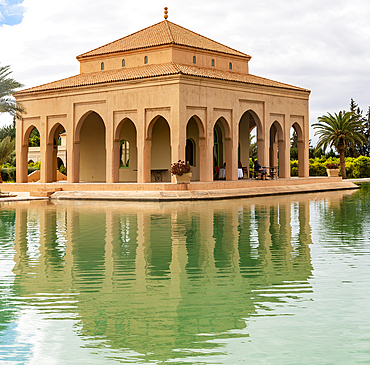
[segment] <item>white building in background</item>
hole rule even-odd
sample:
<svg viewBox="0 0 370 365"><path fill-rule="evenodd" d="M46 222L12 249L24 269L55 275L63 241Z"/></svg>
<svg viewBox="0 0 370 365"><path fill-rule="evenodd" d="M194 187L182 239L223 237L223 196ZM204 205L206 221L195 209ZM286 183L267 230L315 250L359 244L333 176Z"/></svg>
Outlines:
<svg viewBox="0 0 370 365"><path fill-rule="evenodd" d="M58 146L57 156L57 160L58 168L62 165L67 166L67 152L66 137L66 133L61 133L60 135L61 141L61 145ZM41 158L40 147L29 147L28 156L28 163L33 162L41 162Z"/></svg>

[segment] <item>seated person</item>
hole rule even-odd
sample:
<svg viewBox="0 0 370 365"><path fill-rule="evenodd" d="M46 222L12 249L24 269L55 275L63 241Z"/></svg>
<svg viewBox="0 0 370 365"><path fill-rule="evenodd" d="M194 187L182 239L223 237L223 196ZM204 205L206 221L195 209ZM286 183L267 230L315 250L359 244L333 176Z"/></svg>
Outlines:
<svg viewBox="0 0 370 365"><path fill-rule="evenodd" d="M267 170L266 168L262 168L260 164L259 164L257 160L256 160L254 164L255 173L255 177L257 174L261 174L261 178L262 178L267 175Z"/></svg>

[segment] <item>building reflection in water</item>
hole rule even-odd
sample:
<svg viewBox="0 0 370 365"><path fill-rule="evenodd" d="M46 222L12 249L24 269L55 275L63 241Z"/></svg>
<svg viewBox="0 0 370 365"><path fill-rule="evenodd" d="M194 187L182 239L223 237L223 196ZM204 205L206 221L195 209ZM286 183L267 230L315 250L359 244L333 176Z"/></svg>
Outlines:
<svg viewBox="0 0 370 365"><path fill-rule="evenodd" d="M30 305L39 301L39 294L50 295L49 304L39 309L53 312L52 319L65 318L67 312L79 322L74 332L86 341L86 347L104 344L111 349L125 349L148 360L163 360L173 357L187 356L189 351L218 353L218 340L233 337L248 336L247 322L249 317L257 315L261 309L272 310L276 303L285 304L287 296L299 299L301 293L310 293L311 289L308 280L312 273L310 253L311 234L310 225L310 203L306 196L277 199L252 199L248 200L192 203L60 203L39 203L15 206L15 240L14 293ZM55 306L52 298L55 293L73 295L73 305L66 300Z"/></svg>

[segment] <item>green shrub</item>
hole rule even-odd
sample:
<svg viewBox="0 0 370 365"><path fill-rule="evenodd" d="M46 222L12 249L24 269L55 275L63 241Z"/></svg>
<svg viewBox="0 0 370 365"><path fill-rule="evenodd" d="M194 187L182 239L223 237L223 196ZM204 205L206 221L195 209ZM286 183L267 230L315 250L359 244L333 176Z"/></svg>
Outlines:
<svg viewBox="0 0 370 365"><path fill-rule="evenodd" d="M28 167L35 168L33 169L40 170L41 166L41 162L32 162L28 164Z"/></svg>
<svg viewBox="0 0 370 365"><path fill-rule="evenodd" d="M345 157L345 163L347 175L347 178L361 178L370 177L370 157L362 156L357 157L359 158ZM336 157L331 157L326 159L325 156L318 157L309 159L309 172L310 176L326 176L326 165L334 163L340 165L340 159Z"/></svg>
<svg viewBox="0 0 370 365"><path fill-rule="evenodd" d="M2 168L1 171L1 177L3 181L16 181L16 169L15 167L12 167L8 168Z"/></svg>
<svg viewBox="0 0 370 365"><path fill-rule="evenodd" d="M345 165L347 174L347 178L354 178L355 166L355 158L353 158L349 157L345 159Z"/></svg>
<svg viewBox="0 0 370 365"><path fill-rule="evenodd" d="M309 175L312 176L326 176L326 166L324 161L320 158L316 158L318 157L309 160Z"/></svg>
<svg viewBox="0 0 370 365"><path fill-rule="evenodd" d="M67 171L65 166L63 165L62 164L59 168L59 170L62 174L67 175Z"/></svg>
<svg viewBox="0 0 370 365"><path fill-rule="evenodd" d="M1 177L4 182L15 182L16 180L16 167L12 167L8 168L2 168L1 173ZM37 170L37 169L32 167L28 167L28 174L29 174Z"/></svg>
<svg viewBox="0 0 370 365"><path fill-rule="evenodd" d="M370 157L362 156L357 157L359 158L354 159L354 166L353 177L356 178L365 178L370 177Z"/></svg>
<svg viewBox="0 0 370 365"><path fill-rule="evenodd" d="M291 172L291 176L298 176L298 160L291 160L290 163Z"/></svg>

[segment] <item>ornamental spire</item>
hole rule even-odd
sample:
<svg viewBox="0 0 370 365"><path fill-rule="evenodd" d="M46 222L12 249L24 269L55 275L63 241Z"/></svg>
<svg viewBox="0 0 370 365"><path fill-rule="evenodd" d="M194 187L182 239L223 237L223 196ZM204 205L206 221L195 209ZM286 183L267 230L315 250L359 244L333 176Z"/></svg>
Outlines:
<svg viewBox="0 0 370 365"><path fill-rule="evenodd" d="M168 7L164 7L164 19L167 19L168 17Z"/></svg>

